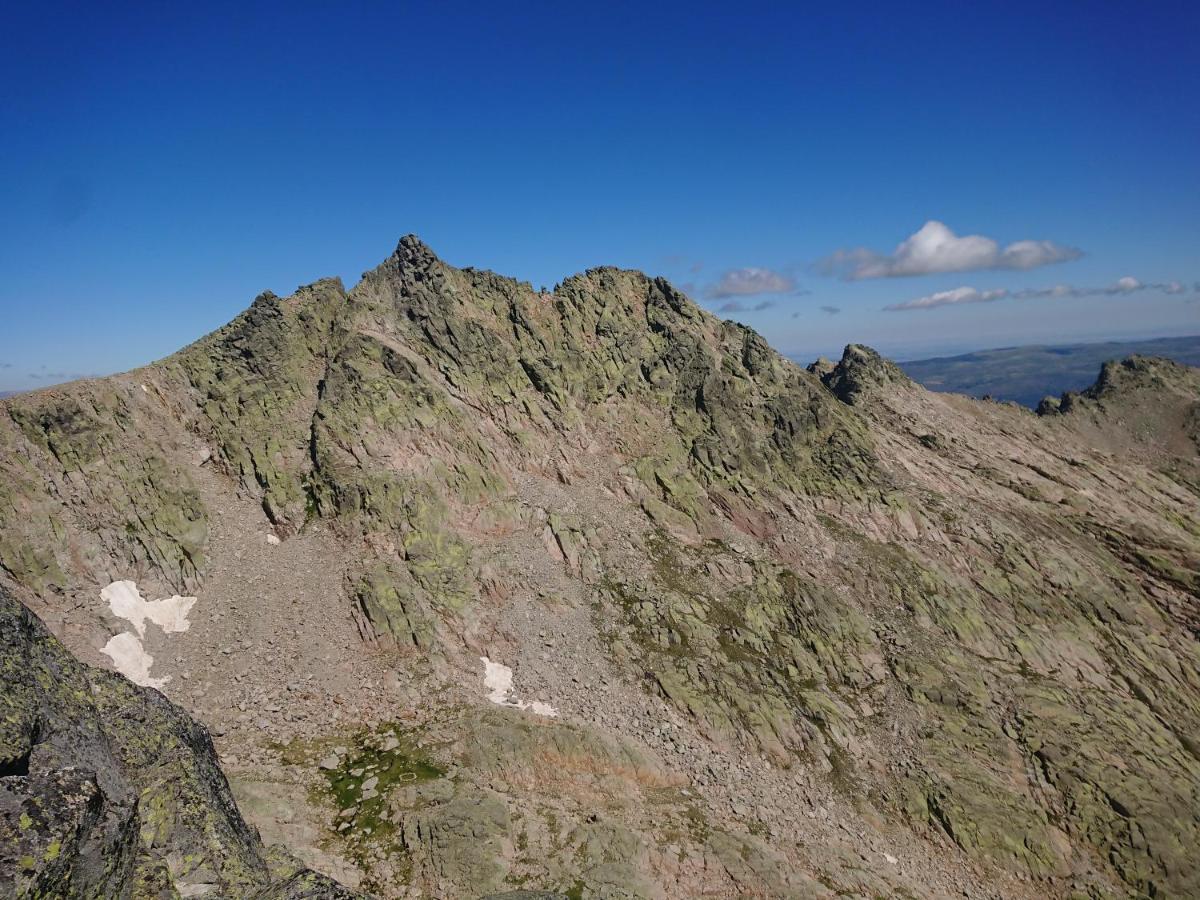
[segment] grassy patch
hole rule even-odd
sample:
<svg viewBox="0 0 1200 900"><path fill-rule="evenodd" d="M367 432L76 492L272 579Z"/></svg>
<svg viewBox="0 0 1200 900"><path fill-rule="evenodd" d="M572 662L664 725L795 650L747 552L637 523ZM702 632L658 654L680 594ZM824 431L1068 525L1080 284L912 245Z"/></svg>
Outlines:
<svg viewBox="0 0 1200 900"><path fill-rule="evenodd" d="M383 818L388 795L396 787L441 778L445 773L417 743L418 735L397 725L385 724L373 730L364 730L346 738L329 737L316 741L295 741L278 749L285 764L310 768L337 751L338 765L332 769L321 769L320 773L326 782L324 798L335 805L340 812L334 828L348 820L353 827L345 832L347 838L387 835L395 828ZM355 812L341 816L347 809Z"/></svg>

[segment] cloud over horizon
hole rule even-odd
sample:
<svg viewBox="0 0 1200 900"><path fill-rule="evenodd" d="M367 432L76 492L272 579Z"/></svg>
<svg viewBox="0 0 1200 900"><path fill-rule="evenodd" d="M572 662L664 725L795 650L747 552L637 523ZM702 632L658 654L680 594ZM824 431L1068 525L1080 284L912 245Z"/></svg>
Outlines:
<svg viewBox="0 0 1200 900"><path fill-rule="evenodd" d="M1131 276L1124 276L1106 287L1092 288L1060 284L1048 288L1026 289L1012 291L1005 289L982 291L966 286L939 292L883 307L884 311L902 311L925 310L946 306L972 304L991 302L1007 298L1018 299L1056 298L1126 295L1146 291L1154 291L1169 295L1186 294L1187 288L1178 281L1144 283Z"/></svg>
<svg viewBox="0 0 1200 900"><path fill-rule="evenodd" d="M1081 258L1083 251L1046 240L1020 240L1003 247L994 239L980 235L959 236L939 220L929 220L915 233L900 243L890 256L863 247L839 250L818 262L814 268L822 274L839 275L845 280L860 280L994 269L1026 270Z"/></svg>
<svg viewBox="0 0 1200 900"><path fill-rule="evenodd" d="M792 277L770 269L757 267L748 267L725 271L717 281L705 289L705 296L709 299L724 299L732 297L742 297L768 293L788 293L796 290L796 282Z"/></svg>
<svg viewBox="0 0 1200 900"><path fill-rule="evenodd" d="M771 308L776 305L773 301L765 300L751 306L746 306L737 300L733 300L724 304L718 308L718 312L726 313L753 312L760 312Z"/></svg>

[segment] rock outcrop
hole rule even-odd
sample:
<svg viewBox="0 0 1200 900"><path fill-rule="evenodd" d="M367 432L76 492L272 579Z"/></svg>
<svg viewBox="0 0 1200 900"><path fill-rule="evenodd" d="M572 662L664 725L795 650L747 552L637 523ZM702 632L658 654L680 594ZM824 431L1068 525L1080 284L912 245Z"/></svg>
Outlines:
<svg viewBox="0 0 1200 900"><path fill-rule="evenodd" d="M13 897L97 897L116 898L220 896L334 900L361 896L282 857L269 863L256 834L244 823L235 806L206 731L156 691L138 687L119 676L80 664L27 609L0 591L0 857L0 892Z"/></svg>

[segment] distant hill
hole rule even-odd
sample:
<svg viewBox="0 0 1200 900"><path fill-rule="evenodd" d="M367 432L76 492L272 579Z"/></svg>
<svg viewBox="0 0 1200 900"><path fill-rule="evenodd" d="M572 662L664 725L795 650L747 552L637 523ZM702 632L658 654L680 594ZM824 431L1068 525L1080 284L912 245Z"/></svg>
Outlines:
<svg viewBox="0 0 1200 900"><path fill-rule="evenodd" d="M898 363L904 372L929 390L961 393L978 397L989 395L998 400L1010 400L1033 407L1045 396L1084 388L1093 382L1102 363L1134 354L1163 357L1191 366L1200 366L1200 334L1185 337L1054 346L1040 345L994 349L956 356L926 359Z"/></svg>
<svg viewBox="0 0 1200 900"><path fill-rule="evenodd" d="M16 391L0 391L0 398L12 396L22 392Z"/></svg>

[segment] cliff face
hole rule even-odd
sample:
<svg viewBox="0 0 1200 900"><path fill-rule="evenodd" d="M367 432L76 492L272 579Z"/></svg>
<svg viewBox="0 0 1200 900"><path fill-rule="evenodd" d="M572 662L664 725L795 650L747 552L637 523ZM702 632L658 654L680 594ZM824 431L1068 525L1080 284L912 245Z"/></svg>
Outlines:
<svg viewBox="0 0 1200 900"><path fill-rule="evenodd" d="M267 769L312 788L304 818L380 894L437 891L466 896L527 884L588 896L693 896L702 891L798 896L844 891L923 895L989 884L1005 896L1185 896L1200 892L1200 649L1200 530L1196 447L1200 378L1195 370L1140 358L1108 367L1095 387L1037 415L1015 407L927 393L866 347L807 372L783 360L752 330L707 315L660 278L595 268L545 293L487 272L451 267L411 236L350 291L324 280L283 299L266 293L231 325L139 372L8 399L0 408L0 572L87 659L115 624L97 597L108 582L133 577L145 592L195 592L202 622L156 655L170 694L224 733L217 744L245 778ZM513 667L518 699L545 701L558 718L487 704L480 656Z"/></svg>

